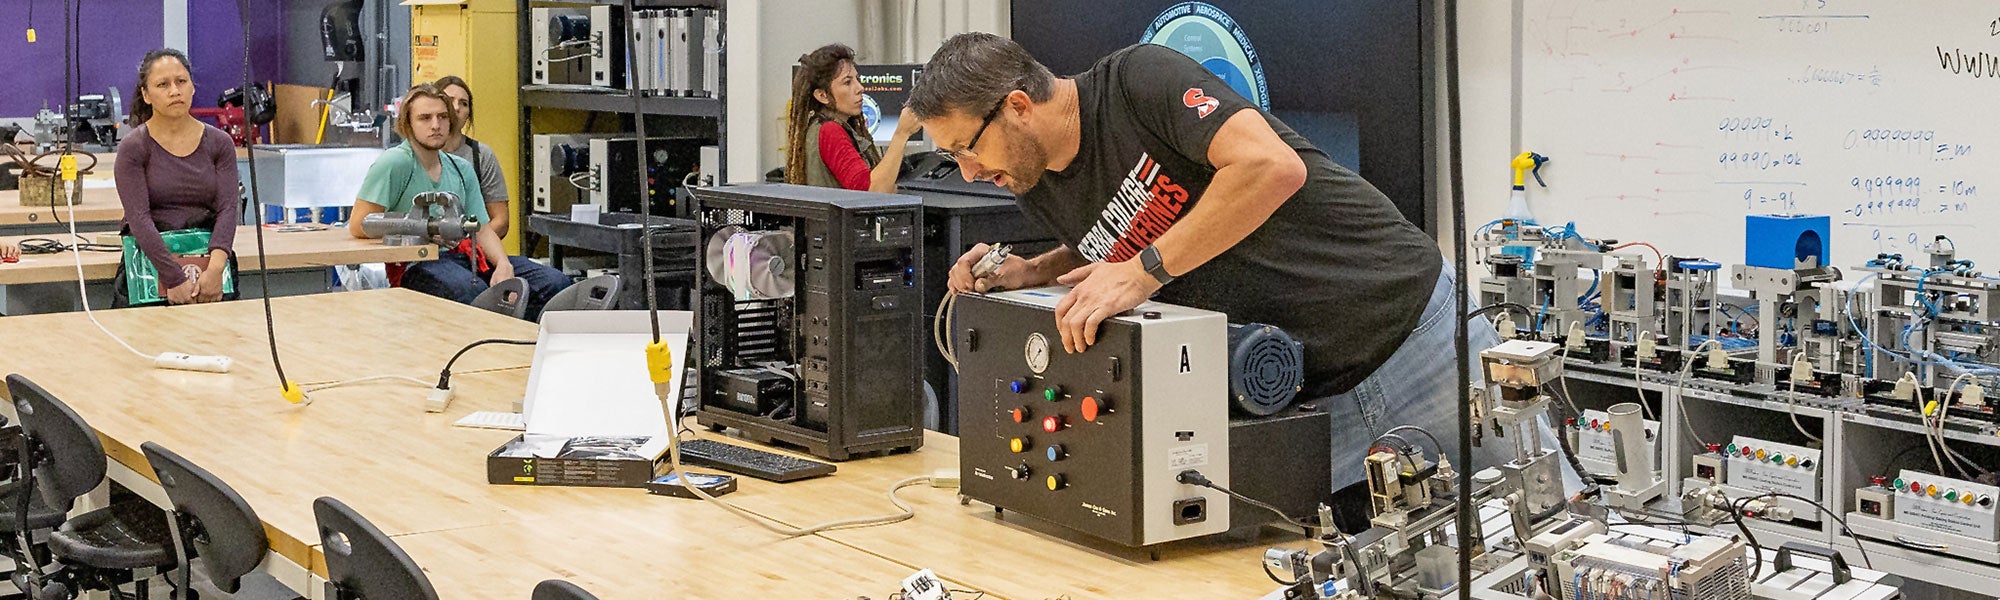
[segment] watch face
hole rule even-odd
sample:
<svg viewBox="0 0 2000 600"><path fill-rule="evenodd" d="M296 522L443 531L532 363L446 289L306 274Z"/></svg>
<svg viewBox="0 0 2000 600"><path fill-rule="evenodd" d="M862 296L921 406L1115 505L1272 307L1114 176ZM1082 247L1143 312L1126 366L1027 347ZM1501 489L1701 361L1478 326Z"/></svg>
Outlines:
<svg viewBox="0 0 2000 600"><path fill-rule="evenodd" d="M1036 374L1041 374L1047 369L1050 357L1049 352L1049 346L1047 338L1040 333L1033 333L1028 337L1024 351L1024 357L1031 371Z"/></svg>

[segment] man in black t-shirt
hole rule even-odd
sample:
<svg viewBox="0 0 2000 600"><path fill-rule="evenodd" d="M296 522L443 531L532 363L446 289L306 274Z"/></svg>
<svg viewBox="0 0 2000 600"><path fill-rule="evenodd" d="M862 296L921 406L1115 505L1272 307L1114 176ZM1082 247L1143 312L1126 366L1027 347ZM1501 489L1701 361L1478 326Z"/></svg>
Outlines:
<svg viewBox="0 0 2000 600"><path fill-rule="evenodd" d="M1058 79L1011 40L975 32L953 37L929 60L910 105L940 152L957 160L966 179L988 181L1012 191L1026 215L1066 245L1031 259L1011 258L992 276L975 280L969 269L986 251L983 245L964 255L950 273L950 288L959 292L1058 284L1074 286L1055 309L1065 351L1079 352L1094 343L1098 324L1157 295L1158 300L1228 313L1231 321L1277 324L1305 344L1306 398L1325 398L1335 421L1335 487L1360 480L1362 457L1374 435L1398 424L1421 424L1450 445L1457 440L1451 280L1435 241L1405 219L1382 192L1330 159L1278 119L1256 108L1195 61L1162 45L1139 45L1116 51L1077 76Z"/></svg>

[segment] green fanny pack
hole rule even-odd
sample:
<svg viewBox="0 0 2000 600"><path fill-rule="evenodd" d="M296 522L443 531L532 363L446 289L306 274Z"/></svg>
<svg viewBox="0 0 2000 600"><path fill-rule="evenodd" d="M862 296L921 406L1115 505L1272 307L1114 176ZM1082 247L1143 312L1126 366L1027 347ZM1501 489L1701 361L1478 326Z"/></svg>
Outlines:
<svg viewBox="0 0 2000 600"><path fill-rule="evenodd" d="M134 237L122 236L123 269L126 276L126 289L129 302L134 305L166 302L159 275L155 266L137 246ZM208 260L210 232L199 228L164 232L160 234L170 252L185 269L192 268L198 273L202 271ZM236 273L233 265L225 264L223 275L223 294L234 294Z"/></svg>

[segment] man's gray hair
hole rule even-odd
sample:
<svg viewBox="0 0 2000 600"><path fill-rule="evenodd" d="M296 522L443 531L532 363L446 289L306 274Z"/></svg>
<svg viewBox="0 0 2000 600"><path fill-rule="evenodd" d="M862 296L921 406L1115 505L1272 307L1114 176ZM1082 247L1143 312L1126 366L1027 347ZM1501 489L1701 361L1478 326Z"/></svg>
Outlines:
<svg viewBox="0 0 2000 600"><path fill-rule="evenodd" d="M976 32L956 35L945 41L926 65L911 95L910 108L922 119L936 118L957 111L981 117L1006 95L1017 89L1022 90L1035 102L1044 102L1052 98L1054 82L1052 73L1012 40L989 33Z"/></svg>

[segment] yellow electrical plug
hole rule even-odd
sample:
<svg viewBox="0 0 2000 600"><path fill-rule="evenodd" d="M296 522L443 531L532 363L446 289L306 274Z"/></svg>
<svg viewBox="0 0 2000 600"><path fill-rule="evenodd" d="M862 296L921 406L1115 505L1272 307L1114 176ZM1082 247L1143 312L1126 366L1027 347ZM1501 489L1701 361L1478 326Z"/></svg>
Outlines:
<svg viewBox="0 0 2000 600"><path fill-rule="evenodd" d="M59 161L59 166L62 180L66 182L74 182L78 177L78 170L75 155L71 154L63 154Z"/></svg>
<svg viewBox="0 0 2000 600"><path fill-rule="evenodd" d="M27 43L33 44L37 42L37 37L36 30L32 28L28 28L26 31L26 35Z"/></svg>
<svg viewBox="0 0 2000 600"><path fill-rule="evenodd" d="M673 365L671 349L665 341L657 341L648 344L646 350L648 370L652 380L657 385L662 385L670 383L673 375Z"/></svg>
<svg viewBox="0 0 2000 600"><path fill-rule="evenodd" d="M304 391L297 385L289 381L284 381L281 390L281 396L289 402L293 404L300 404L306 401L306 397Z"/></svg>

